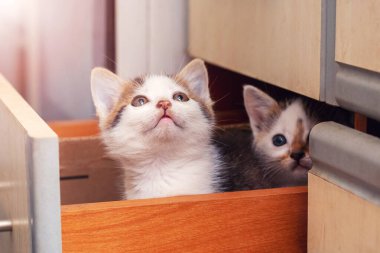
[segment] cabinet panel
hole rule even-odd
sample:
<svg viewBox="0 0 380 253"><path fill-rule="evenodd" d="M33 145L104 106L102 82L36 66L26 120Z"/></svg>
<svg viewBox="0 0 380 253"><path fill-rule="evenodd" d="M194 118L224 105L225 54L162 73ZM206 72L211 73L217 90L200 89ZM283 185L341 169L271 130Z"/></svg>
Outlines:
<svg viewBox="0 0 380 253"><path fill-rule="evenodd" d="M349 0L337 0L336 15L336 61L362 68L374 71L380 72L380 1L376 0L365 0L361 1Z"/></svg>
<svg viewBox="0 0 380 253"><path fill-rule="evenodd" d="M216 0L189 0L189 48L190 54L220 66L276 85L305 95L316 99L320 99L321 65L321 19L322 5L321 1L298 1L294 0L276 1L257 0L253 1Z"/></svg>
<svg viewBox="0 0 380 253"><path fill-rule="evenodd" d="M341 125L330 122L324 122L314 127L310 135L310 150L313 161L313 168L309 173L308 196L308 253L329 252L333 253L344 252L350 253L363 252L374 253L379 251L380 243L380 169L380 162L378 158L380 151L380 139Z"/></svg>
<svg viewBox="0 0 380 253"><path fill-rule="evenodd" d="M370 253L378 252L380 247L380 206L374 204L361 198L346 190L313 174L309 174L309 192L308 196L309 200L308 229L309 233L308 244L308 252L313 253L325 252L334 253L342 252L349 253L363 252Z"/></svg>
<svg viewBox="0 0 380 253"><path fill-rule="evenodd" d="M5 248L7 252L61 252L59 180L58 141L57 136L23 99L7 81L0 74L0 134L1 138L0 153L0 219L10 221L12 226L12 230L9 236L0 236L0 246L1 252Z"/></svg>

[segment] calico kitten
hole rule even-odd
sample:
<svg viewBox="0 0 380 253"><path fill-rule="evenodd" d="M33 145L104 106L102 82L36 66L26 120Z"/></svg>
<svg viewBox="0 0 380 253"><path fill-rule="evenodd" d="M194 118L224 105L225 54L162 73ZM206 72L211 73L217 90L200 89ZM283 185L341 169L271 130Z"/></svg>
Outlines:
<svg viewBox="0 0 380 253"><path fill-rule="evenodd" d="M215 181L219 165L219 157L215 148L211 143L211 136L214 123L214 114L208 86L208 74L203 61L196 59L183 68L180 73L172 77L161 75L150 75L132 80L125 81L109 71L101 68L95 68L91 74L91 87L93 99L99 119L99 124L103 141L110 156L121 162L124 172L125 199L131 199L161 197L178 195L211 193L217 190Z"/></svg>
<svg viewBox="0 0 380 253"><path fill-rule="evenodd" d="M307 172L311 168L312 164L308 151L308 136L311 129L317 122L307 113L301 100L295 100L284 104L280 104L260 90L252 86L244 86L244 104L249 117L251 130L228 129L216 135L215 143L219 146L221 155L225 164L225 168L220 175L222 180L221 189L225 191L246 190L264 188L305 185L307 182Z"/></svg>

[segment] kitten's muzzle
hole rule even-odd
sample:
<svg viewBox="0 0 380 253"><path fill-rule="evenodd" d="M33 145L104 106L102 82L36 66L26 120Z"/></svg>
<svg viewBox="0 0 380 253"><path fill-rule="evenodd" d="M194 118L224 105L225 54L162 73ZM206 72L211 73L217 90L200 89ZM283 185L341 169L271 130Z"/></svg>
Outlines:
<svg viewBox="0 0 380 253"><path fill-rule="evenodd" d="M171 106L172 105L170 101L166 100L161 100L157 103L156 107L159 108L161 108L165 110L169 109Z"/></svg>
<svg viewBox="0 0 380 253"><path fill-rule="evenodd" d="M291 158L297 161L301 160L305 155L305 152L303 151L298 151L296 152L292 152L290 155Z"/></svg>

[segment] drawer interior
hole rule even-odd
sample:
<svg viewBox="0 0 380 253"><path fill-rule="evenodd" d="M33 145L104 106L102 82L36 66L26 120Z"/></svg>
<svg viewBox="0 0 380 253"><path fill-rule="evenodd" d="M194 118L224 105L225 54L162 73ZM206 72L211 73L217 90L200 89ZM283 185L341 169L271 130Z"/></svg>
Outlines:
<svg viewBox="0 0 380 253"><path fill-rule="evenodd" d="M119 184L120 171L116 163L104 154L104 149L98 136L97 121L50 122L50 126L60 137L60 154L62 239L64 252L102 252L106 248L113 252L123 252L127 249L133 252L159 251L164 252L174 252L193 251L197 252L245 249L256 249L260 252L304 252L306 248L307 198L307 187L297 187L198 195L154 199L118 201L121 195L121 188Z"/></svg>

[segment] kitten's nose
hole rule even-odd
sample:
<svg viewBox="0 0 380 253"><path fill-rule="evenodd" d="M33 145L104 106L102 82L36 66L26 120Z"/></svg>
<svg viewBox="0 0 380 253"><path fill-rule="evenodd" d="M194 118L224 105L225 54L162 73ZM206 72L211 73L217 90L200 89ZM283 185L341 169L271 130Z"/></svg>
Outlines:
<svg viewBox="0 0 380 253"><path fill-rule="evenodd" d="M167 100L162 100L157 103L157 108L164 108L162 109L167 110L170 106L171 108L171 102Z"/></svg>
<svg viewBox="0 0 380 253"><path fill-rule="evenodd" d="M292 152L290 155L291 158L297 161L298 161L304 157L305 156L305 152L303 151L295 151L297 152Z"/></svg>

